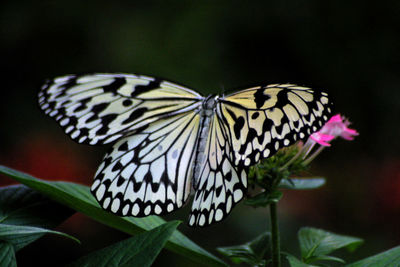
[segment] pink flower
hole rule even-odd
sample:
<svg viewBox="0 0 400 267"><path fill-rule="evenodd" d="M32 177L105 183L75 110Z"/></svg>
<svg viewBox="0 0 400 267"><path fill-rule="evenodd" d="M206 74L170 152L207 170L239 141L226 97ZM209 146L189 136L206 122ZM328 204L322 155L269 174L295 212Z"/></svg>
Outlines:
<svg viewBox="0 0 400 267"><path fill-rule="evenodd" d="M312 134L306 142L301 148L298 153L294 158L296 158L301 155L306 165L310 163L315 157L321 153L324 148L330 146L329 142L338 137L348 140L353 140L354 136L358 135L358 132L356 130L346 127L351 123L339 114L331 117L329 121L323 126L321 130ZM314 148L316 144L321 144L312 154L311 152Z"/></svg>
<svg viewBox="0 0 400 267"><path fill-rule="evenodd" d="M335 136L321 133L322 132L315 132L309 137L313 140L321 145L326 146L331 146L329 145L331 144L327 143L335 138Z"/></svg>
<svg viewBox="0 0 400 267"><path fill-rule="evenodd" d="M343 117L339 114L331 117L329 121L324 125L320 131L314 133L309 137L313 140L323 146L330 146L329 142L337 137L340 137L347 140L353 140L355 135L356 136L359 134L356 130L346 127L351 123L347 119Z"/></svg>

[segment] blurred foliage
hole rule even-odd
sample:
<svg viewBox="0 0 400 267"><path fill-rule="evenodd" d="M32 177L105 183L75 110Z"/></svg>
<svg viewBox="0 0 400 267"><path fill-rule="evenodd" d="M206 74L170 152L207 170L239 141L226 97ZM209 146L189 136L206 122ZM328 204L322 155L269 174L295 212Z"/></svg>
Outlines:
<svg viewBox="0 0 400 267"><path fill-rule="evenodd" d="M2 70L0 152L0 163L46 178L71 180L89 185L106 148L97 148L78 145L71 141L50 118L41 113L37 106L36 92L45 79L69 73L84 72L116 72L139 73L158 76L186 85L203 93L219 93L262 83L291 82L326 90L332 95L337 111L348 117L360 134L353 143L338 142L323 152L313 164L308 176L320 175L328 179L324 188L310 192L288 192L279 203L283 227L282 244L290 250L290 240L300 226L308 225L361 237L369 242L358 251L366 256L392 247L400 242L400 158L399 125L397 117L400 112L399 68L400 54L400 2L396 1L262 1L243 2L235 1L200 2L184 1L54 1L6 1L0 3L0 48L2 52ZM182 227L183 231L201 245L210 248L242 243L265 229L266 214L239 204L228 219L218 225L199 230ZM186 219L188 207L166 218ZM178 264L169 253L161 253L160 265L164 257L174 264ZM20 253L35 253L34 249L27 245ZM88 243L84 249L89 250L101 243ZM81 228L83 235L99 233ZM0 184L10 183L5 177L0 177ZM106 230L97 225L91 225L93 229ZM103 236L116 234L104 232Z"/></svg>

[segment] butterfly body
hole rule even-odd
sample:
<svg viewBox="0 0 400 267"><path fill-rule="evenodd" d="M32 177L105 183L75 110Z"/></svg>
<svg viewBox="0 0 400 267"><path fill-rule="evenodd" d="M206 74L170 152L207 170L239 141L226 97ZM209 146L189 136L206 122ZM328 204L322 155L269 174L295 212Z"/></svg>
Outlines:
<svg viewBox="0 0 400 267"><path fill-rule="evenodd" d="M88 74L84 75L69 75L49 81L42 88L39 94L39 104L46 113L56 119L70 137L78 142L92 145L113 144L97 170L91 191L103 209L119 215L139 217L169 213L183 206L187 201L193 188L195 193L189 222L190 226L205 226L223 220L244 196L247 186L247 169L262 159L271 156L278 150L308 136L319 129L330 118L331 104L327 94L291 84L277 84L250 88L225 96L211 95L204 97L191 89L160 79L140 75L120 74Z"/></svg>
<svg viewBox="0 0 400 267"><path fill-rule="evenodd" d="M204 152L205 148L211 120L212 116L215 112L216 105L218 97L214 95L209 95L203 100L202 107L199 111L201 117L200 120L200 130L198 139L196 147L196 151L194 171L193 180L193 187L196 191L198 183L200 174L201 166L205 156Z"/></svg>

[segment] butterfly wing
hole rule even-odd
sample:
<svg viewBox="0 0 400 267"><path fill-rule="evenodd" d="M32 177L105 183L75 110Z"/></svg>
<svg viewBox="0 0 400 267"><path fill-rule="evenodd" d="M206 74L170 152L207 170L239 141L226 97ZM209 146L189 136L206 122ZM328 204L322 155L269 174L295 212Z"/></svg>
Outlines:
<svg viewBox="0 0 400 267"><path fill-rule="evenodd" d="M329 118L331 114L331 109L332 105L326 93L313 90L309 88L288 84L275 84L272 85L256 87L237 92L220 99L220 115L222 119L225 131L232 146L232 159L235 166L250 166L256 164L260 159L269 157L276 153L280 148L290 145L301 139L304 139L314 132L320 129Z"/></svg>
<svg viewBox="0 0 400 267"><path fill-rule="evenodd" d="M93 145L110 143L128 134L139 132L142 128L162 118L192 110L201 105L202 96L187 88L162 80L145 76L120 74L89 74L87 75L69 75L48 81L41 89L39 93L39 103L41 107L47 114L56 119L70 137L80 143L85 143Z"/></svg>
<svg viewBox="0 0 400 267"><path fill-rule="evenodd" d="M194 111L201 105L203 97L190 89L165 81L145 76L118 74L92 74L88 75L69 75L49 81L44 85L39 93L39 104L46 113L57 120L67 133L76 141L93 145L115 142L112 148L106 155L96 174L94 182L91 188L92 192L103 208L119 215L145 216L153 214L165 214L182 206L189 196L191 186L193 162L199 127L200 116Z"/></svg>
<svg viewBox="0 0 400 267"><path fill-rule="evenodd" d="M203 159L201 165L199 177L195 177L195 183L194 187L196 191L192 205L192 209L189 218L189 226L206 226L224 219L229 214L232 209L244 196L247 185L247 170L239 166L234 166L233 162L230 156L230 145L221 121L218 117L216 112L211 119Z"/></svg>
<svg viewBox="0 0 400 267"><path fill-rule="evenodd" d="M252 88L235 93L219 100L210 124L201 170L199 177L195 177L195 187L196 191L189 220L189 226L206 226L224 219L238 202L244 197L247 186L247 171L249 166L256 164L259 160L273 155L279 148L290 145L298 140L306 138L313 132L317 131L329 118L331 111L331 104L326 93L316 92L308 88L286 84Z"/></svg>
<svg viewBox="0 0 400 267"><path fill-rule="evenodd" d="M91 190L93 194L103 208L113 213L124 216L134 216L139 217L165 214L183 206L190 193L193 174L192 172L199 127L200 116L194 112L185 113L162 119L149 125L139 133L120 139L106 155L96 174Z"/></svg>

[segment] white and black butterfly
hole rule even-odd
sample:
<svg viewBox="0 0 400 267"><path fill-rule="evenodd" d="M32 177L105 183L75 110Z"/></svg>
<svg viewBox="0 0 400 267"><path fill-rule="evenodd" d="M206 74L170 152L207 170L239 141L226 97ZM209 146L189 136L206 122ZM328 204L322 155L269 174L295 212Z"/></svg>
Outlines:
<svg viewBox="0 0 400 267"><path fill-rule="evenodd" d="M160 215L172 212L185 204L193 187L195 194L189 221L190 226L204 226L223 220L244 196L247 186L247 168L272 155L280 148L288 146L318 130L330 118L331 104L327 94L291 84L275 84L250 88L225 96L212 95L205 97L190 89L164 80L139 75L117 74L90 74L84 75L69 75L49 81L42 87L39 96L39 104L46 114L56 119L70 137L78 142L93 145L113 143L112 148L108 151L95 176L91 191L102 207L106 210L121 216L137 216Z"/></svg>

